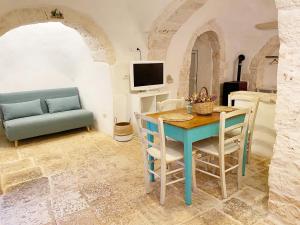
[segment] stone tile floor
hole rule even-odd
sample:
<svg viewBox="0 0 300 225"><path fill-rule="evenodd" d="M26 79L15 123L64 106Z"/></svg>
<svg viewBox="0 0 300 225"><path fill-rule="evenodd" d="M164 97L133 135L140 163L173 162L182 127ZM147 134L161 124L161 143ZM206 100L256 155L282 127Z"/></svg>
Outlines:
<svg viewBox="0 0 300 225"><path fill-rule="evenodd" d="M159 205L159 185L154 183L153 192L148 195L144 193L143 172L143 166L139 142L135 139L126 143L119 143L114 141L106 135L93 131L76 130L68 132L21 141L19 148L14 148L0 132L0 170L1 174L0 219L0 225L85 225L108 224L135 224L139 225L162 224L184 224L188 225L197 224L219 225L234 224L268 224L265 219L267 213L268 189L267 185L268 167L268 161L255 156L252 162L247 168L247 175L243 181L243 188L237 191L235 174L228 175L227 184L229 199L222 200L218 181L205 175L197 174L197 183L198 189L193 195L193 205L188 207L184 203L184 187L181 183L168 187L165 206Z"/></svg>

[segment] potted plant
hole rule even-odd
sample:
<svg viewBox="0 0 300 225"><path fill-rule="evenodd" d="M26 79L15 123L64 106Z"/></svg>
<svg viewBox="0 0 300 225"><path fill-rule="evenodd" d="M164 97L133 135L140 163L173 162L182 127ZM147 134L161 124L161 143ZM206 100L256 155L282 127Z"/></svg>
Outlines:
<svg viewBox="0 0 300 225"><path fill-rule="evenodd" d="M186 99L186 101L193 105L193 108L196 113L202 115L208 115L212 114L216 98L216 96L210 96L206 87L202 87L199 93L198 94L194 94Z"/></svg>

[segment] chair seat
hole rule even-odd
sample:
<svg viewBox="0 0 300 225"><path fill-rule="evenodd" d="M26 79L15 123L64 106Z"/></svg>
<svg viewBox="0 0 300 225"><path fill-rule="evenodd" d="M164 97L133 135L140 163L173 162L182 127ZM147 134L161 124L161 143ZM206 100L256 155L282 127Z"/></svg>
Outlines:
<svg viewBox="0 0 300 225"><path fill-rule="evenodd" d="M193 144L193 148L197 149L202 152L216 156L219 156L219 139L218 137L215 137L200 141L199 141ZM232 142L224 145L224 154L227 155L239 150L239 144Z"/></svg>
<svg viewBox="0 0 300 225"><path fill-rule="evenodd" d="M179 142L171 141L167 141L166 144L166 160L169 164L169 162L177 161L183 159L184 156L183 151L183 145ZM161 159L161 154L160 150L154 147L151 147L147 149L148 154L149 154L156 159Z"/></svg>
<svg viewBox="0 0 300 225"><path fill-rule="evenodd" d="M241 134L241 131L237 129L235 130L233 130L226 133L225 136L226 138L230 138L238 135ZM248 130L248 135L250 135L250 130Z"/></svg>

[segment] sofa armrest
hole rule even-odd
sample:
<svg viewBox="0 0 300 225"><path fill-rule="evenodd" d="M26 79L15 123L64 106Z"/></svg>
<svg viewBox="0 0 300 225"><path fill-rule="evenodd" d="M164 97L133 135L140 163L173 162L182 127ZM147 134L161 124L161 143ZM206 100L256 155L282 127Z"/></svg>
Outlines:
<svg viewBox="0 0 300 225"><path fill-rule="evenodd" d="M5 128L4 125L4 121L5 123L4 119L4 115L3 114L1 104L0 107L0 122L2 127Z"/></svg>

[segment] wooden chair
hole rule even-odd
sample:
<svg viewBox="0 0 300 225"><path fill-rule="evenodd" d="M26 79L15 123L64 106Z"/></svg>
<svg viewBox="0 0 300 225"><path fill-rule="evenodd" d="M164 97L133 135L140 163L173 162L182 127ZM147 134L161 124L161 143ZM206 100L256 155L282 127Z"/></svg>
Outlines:
<svg viewBox="0 0 300 225"><path fill-rule="evenodd" d="M185 102L184 98L180 98L182 99L168 99L164 101L158 102L157 105L157 111L159 112L173 110L177 109L184 108L185 104ZM167 140L170 141L174 141L174 140L168 137L167 136Z"/></svg>
<svg viewBox="0 0 300 225"><path fill-rule="evenodd" d="M236 108L242 109L245 108L249 108L250 110L249 122L247 138L248 138L248 145L247 162L249 163L251 159L252 149L251 150L252 146L253 133L257 112L260 98L256 97L250 96L243 94L232 92L228 97L228 106L232 107L233 106ZM234 105L232 104L233 102L234 100Z"/></svg>
<svg viewBox="0 0 300 225"><path fill-rule="evenodd" d="M163 111L167 111L176 109L183 108L185 106L185 102L184 98L180 98L182 99L168 99L164 101L158 102L157 105L157 111L159 112Z"/></svg>
<svg viewBox="0 0 300 225"><path fill-rule="evenodd" d="M139 130L139 136L141 139L142 145L142 149L144 161L144 171L145 181L146 193L150 193L150 175L160 178L160 204L165 204L166 186L185 180L184 177L179 178L175 176L177 173L184 172L184 165L183 161L184 156L183 151L183 145L178 142L167 142L165 137L163 120L161 119L156 120L152 118L136 113L135 114ZM142 125L148 122L157 125L158 129L158 132L152 131ZM160 168L158 168L159 171L150 168L150 164L156 160L160 160ZM196 187L195 164L193 157L193 189L197 188ZM179 166L172 170L171 164L176 164ZM173 175L174 180L168 181L167 178ZM152 141L147 139L149 135L153 135Z"/></svg>
<svg viewBox="0 0 300 225"><path fill-rule="evenodd" d="M238 168L238 188L241 188L242 167L244 147L245 136L248 124L249 116L249 110L243 109L228 113L223 112L220 114L219 133L219 137L214 137L201 141L197 142L193 144L193 148L198 150L201 154L199 157L195 159L196 163L196 172L200 172L211 176L217 178L221 180L221 184L222 194L223 198L227 198L226 182L225 178L225 174L233 169ZM240 115L245 115L243 122L230 126L225 127L226 121L231 118L235 117ZM231 163L226 165L230 167L225 167L225 157L230 158L236 162L233 166ZM220 172L218 176L213 172L207 171L207 166L218 169ZM226 139L226 133L233 131L233 130L238 130L239 132L235 133L236 135ZM210 156L218 158L218 164L209 160ZM204 165L204 168L198 168L197 166L201 164ZM233 155L237 153L238 157Z"/></svg>

